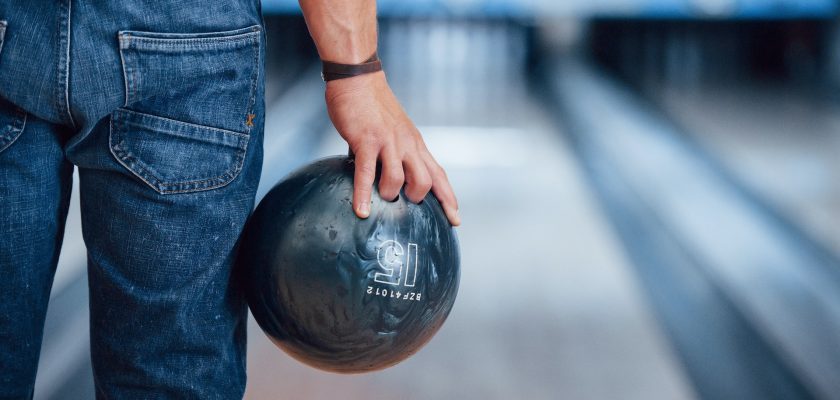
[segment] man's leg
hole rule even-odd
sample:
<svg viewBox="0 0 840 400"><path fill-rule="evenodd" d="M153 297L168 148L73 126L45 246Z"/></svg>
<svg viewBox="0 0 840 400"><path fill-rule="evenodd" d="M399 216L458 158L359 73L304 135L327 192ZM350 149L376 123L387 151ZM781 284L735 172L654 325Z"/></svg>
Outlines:
<svg viewBox="0 0 840 400"><path fill-rule="evenodd" d="M72 165L65 160L62 147L70 133L65 129L48 123L26 113L0 98L0 309L0 398L27 398L32 396L42 337L44 321L55 269L59 256L72 185Z"/></svg>
<svg viewBox="0 0 840 400"><path fill-rule="evenodd" d="M238 238L253 207L262 164L263 102L261 28L249 27L186 41L179 35L136 40L143 52L127 47L123 49L132 89L128 103L101 120L85 138L67 149L67 157L79 167L83 234L87 246L91 317L91 347L98 398L240 399L244 393L247 309L243 294L233 288L231 275ZM181 48L174 56L169 50L171 45ZM136 93L145 93L147 97L131 98ZM153 54L161 59L147 60Z"/></svg>
<svg viewBox="0 0 840 400"><path fill-rule="evenodd" d="M80 166L80 187L84 237L88 250L91 320L91 343L97 394L100 398L242 398L245 382L245 363L246 307L242 294L234 290L230 280L235 247L246 219L253 206L261 159L258 134L252 135L242 173L225 187L192 193L159 194L117 162L108 150L107 130L96 130L83 145L100 154L99 165Z"/></svg>

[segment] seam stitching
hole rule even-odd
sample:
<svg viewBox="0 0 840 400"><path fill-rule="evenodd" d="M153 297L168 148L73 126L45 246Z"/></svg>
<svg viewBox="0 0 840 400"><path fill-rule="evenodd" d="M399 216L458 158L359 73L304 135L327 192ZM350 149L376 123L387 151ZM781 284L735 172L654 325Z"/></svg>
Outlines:
<svg viewBox="0 0 840 400"><path fill-rule="evenodd" d="M150 31L128 30L122 30L117 33L121 34L152 39L162 39L166 40L170 39L177 40L208 39L213 39L234 38L242 36L251 35L261 31L260 25L251 25L253 26L233 30L213 32L193 33L166 33Z"/></svg>
<svg viewBox="0 0 840 400"><path fill-rule="evenodd" d="M10 127L8 135L4 135L0 136L0 153L6 149L12 145L22 134L25 128L27 120L28 114L22 110L18 108L17 112L19 116Z"/></svg>
<svg viewBox="0 0 840 400"><path fill-rule="evenodd" d="M120 60L123 71L123 78L125 91L124 98L124 103L123 107L127 107L129 104L130 93L129 90L129 80L128 76L129 72L126 68L125 56L123 50L122 44L124 37L118 34ZM129 38L124 38L127 40Z"/></svg>
<svg viewBox="0 0 840 400"><path fill-rule="evenodd" d="M256 31L248 33L230 36L199 38L164 38L148 37L126 32L120 32L121 37L127 39L119 44L124 48L134 47L140 49L145 49L144 43L149 45L148 47L152 49L174 49L178 50L183 49L201 48L216 45L227 45L246 44L259 40L260 31Z"/></svg>
<svg viewBox="0 0 840 400"><path fill-rule="evenodd" d="M129 114L133 114L134 119L146 119L157 120L157 122L176 126L180 125L197 129L213 131L228 135L235 135L246 139L249 135L246 133L210 126L186 122L170 118L163 117L129 109L120 109L115 112ZM136 124L142 127L147 125Z"/></svg>
<svg viewBox="0 0 840 400"><path fill-rule="evenodd" d="M254 71L251 77L251 82L250 97L248 107L246 114L254 114L254 112L257 94L257 84L260 78L260 65L259 58L262 45L261 35L257 41L257 45L255 47L254 63L253 64ZM253 128L253 127L246 124L245 128L249 135Z"/></svg>
<svg viewBox="0 0 840 400"><path fill-rule="evenodd" d="M70 76L70 66L71 30L72 24L71 20L72 12L72 0L62 1L59 22L59 46L63 46L63 48L59 47L58 68L57 103L59 113L73 128L77 127L71 110L69 94Z"/></svg>

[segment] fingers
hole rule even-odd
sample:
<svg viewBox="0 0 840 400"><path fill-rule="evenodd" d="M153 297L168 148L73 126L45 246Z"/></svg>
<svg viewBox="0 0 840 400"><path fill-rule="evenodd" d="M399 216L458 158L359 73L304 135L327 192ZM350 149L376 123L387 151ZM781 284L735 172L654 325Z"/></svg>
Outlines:
<svg viewBox="0 0 840 400"><path fill-rule="evenodd" d="M382 167L379 188L379 193L382 198L389 201L396 199L405 182L405 193L409 201L416 203L421 202L430 190L440 202L448 219L453 226L459 226L461 222L459 214L458 202L444 169L437 163L427 151L408 155L402 161L392 147L388 146L379 153L378 149L374 146L360 147L355 155L355 167L353 205L356 215L363 219L369 217L373 184L375 179L377 158L381 159Z"/></svg>
<svg viewBox="0 0 840 400"><path fill-rule="evenodd" d="M367 218L370 214L371 195L376 171L376 164L378 153L377 148L370 146L358 148L355 152L355 165L354 178L353 207L356 214L359 218Z"/></svg>
<svg viewBox="0 0 840 400"><path fill-rule="evenodd" d="M380 157L382 164L381 174L379 184L379 194L384 200L391 201L396 199L404 183L405 179L402 162L399 158L395 149L391 146L386 146L383 150Z"/></svg>
<svg viewBox="0 0 840 400"><path fill-rule="evenodd" d="M433 182L426 165L416 154L410 154L403 161L403 166L405 170L405 176L406 180L405 193L409 200L415 203L419 203L431 189Z"/></svg>
<svg viewBox="0 0 840 400"><path fill-rule="evenodd" d="M432 191L435 196L440 202L448 219L453 226L459 226L461 222L460 220L458 202L444 169L429 155L426 158L426 164L432 178L433 183L432 187Z"/></svg>

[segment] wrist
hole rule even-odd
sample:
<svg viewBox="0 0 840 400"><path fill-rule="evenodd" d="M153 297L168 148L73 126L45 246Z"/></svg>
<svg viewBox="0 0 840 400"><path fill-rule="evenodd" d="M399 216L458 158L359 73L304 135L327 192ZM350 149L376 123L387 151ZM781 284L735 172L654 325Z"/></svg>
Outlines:
<svg viewBox="0 0 840 400"><path fill-rule="evenodd" d="M372 54L376 53L376 40L374 35L373 41L367 38L361 38L359 34L355 32L346 32L342 35L346 38L328 49L322 48L317 49L321 59L336 63L349 64L359 64L365 62Z"/></svg>
<svg viewBox="0 0 840 400"><path fill-rule="evenodd" d="M343 79L333 80L326 82L326 90L333 92L341 92L352 91L365 88L378 87L384 83L386 83L386 77L383 70L377 72L360 75Z"/></svg>

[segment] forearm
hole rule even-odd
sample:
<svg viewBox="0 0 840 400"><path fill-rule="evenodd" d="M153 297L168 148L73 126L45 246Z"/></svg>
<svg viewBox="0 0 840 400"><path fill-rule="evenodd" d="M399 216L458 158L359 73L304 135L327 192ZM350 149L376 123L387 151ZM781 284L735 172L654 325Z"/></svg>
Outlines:
<svg viewBox="0 0 840 400"><path fill-rule="evenodd" d="M355 64L365 61L377 50L377 39L376 0L299 0L310 34L314 41L321 59L338 63Z"/></svg>
<svg viewBox="0 0 840 400"><path fill-rule="evenodd" d="M370 216L370 208L378 161L382 164L378 188L380 197L393 201L403 191L409 200L416 203L422 201L430 189L441 202L452 225L459 225L457 201L444 171L429 152L417 128L405 113L386 81L384 73L380 71L343 79L329 80L325 86L325 97L329 115L338 132L347 142L354 155L354 181L353 208L360 219ZM309 30L322 60L345 64L361 64L377 50L376 0L299 0Z"/></svg>

